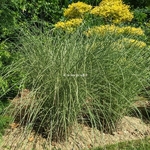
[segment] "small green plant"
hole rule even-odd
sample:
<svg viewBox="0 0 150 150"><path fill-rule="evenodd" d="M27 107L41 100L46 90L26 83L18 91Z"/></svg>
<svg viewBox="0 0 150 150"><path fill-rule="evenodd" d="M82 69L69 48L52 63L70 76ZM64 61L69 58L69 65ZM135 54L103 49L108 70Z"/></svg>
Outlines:
<svg viewBox="0 0 150 150"><path fill-rule="evenodd" d="M9 48L7 46L4 42L0 44L0 73L1 71L0 76L0 97L5 93L8 87L8 85L7 81L3 79L3 72L4 66L9 65L11 61L11 56L7 49Z"/></svg>
<svg viewBox="0 0 150 150"><path fill-rule="evenodd" d="M105 149L110 150L119 150L117 149L124 150L149 150L150 148L149 140L150 140L149 138L146 138L141 140L137 140L122 142L116 144L108 145L107 145L103 147L99 147L90 149L91 150L107 150Z"/></svg>
<svg viewBox="0 0 150 150"><path fill-rule="evenodd" d="M21 79L23 75L18 71L12 70L14 71L10 73L8 70L9 70L9 66L13 63L15 63L15 61L17 58L17 53L13 53L13 55L10 51L9 53L9 47L6 42L2 42L1 44L0 42L0 100L4 101L15 97L18 91L19 87L20 86L16 83L20 82ZM7 77L8 71L9 73L9 77Z"/></svg>
<svg viewBox="0 0 150 150"><path fill-rule="evenodd" d="M0 139L1 137L4 133L4 129L8 127L10 120L11 122L11 117L7 116L3 116L5 108L9 105L9 102L7 101L4 102L0 101Z"/></svg>
<svg viewBox="0 0 150 150"><path fill-rule="evenodd" d="M11 117L5 117L0 115L0 137L3 135L5 130L3 129L6 129L8 126L11 119L9 118Z"/></svg>

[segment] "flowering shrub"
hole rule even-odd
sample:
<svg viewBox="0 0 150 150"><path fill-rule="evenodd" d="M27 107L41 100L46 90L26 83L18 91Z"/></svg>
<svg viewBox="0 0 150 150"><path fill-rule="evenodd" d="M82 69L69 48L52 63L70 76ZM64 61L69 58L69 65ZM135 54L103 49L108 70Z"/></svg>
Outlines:
<svg viewBox="0 0 150 150"><path fill-rule="evenodd" d="M121 32L117 26L113 25L103 25L99 26L95 26L87 30L89 31L85 32L86 36L99 35L104 35L109 32L112 33L113 32L117 32L118 35L119 31L121 34Z"/></svg>
<svg viewBox="0 0 150 150"><path fill-rule="evenodd" d="M118 34L116 35L122 34L126 34L140 36L144 36L144 32L141 28L137 28L129 26L125 27L120 27L113 25L103 25L99 26L96 26L91 28L86 32L85 33L87 36L96 35L94 34L99 35L104 35L108 33L108 32L111 33Z"/></svg>
<svg viewBox="0 0 150 150"><path fill-rule="evenodd" d="M68 6L68 7L64 12L64 16L70 18L83 18L85 13L89 12L92 8L92 6L82 2L76 2L78 3L73 3Z"/></svg>
<svg viewBox="0 0 150 150"><path fill-rule="evenodd" d="M133 15L129 10L129 6L125 4L123 4L122 0L102 0L102 1L99 5L92 9L90 13L97 16L100 16L106 19L107 21L118 24L119 23L127 21L131 21L133 19Z"/></svg>
<svg viewBox="0 0 150 150"><path fill-rule="evenodd" d="M135 49L135 47L140 48L145 48L147 46L145 42L133 39L129 38L124 38L119 40L118 40L112 44L114 45L112 46L117 47L115 46L122 48L120 47L124 48L122 47L127 48L133 46Z"/></svg>
<svg viewBox="0 0 150 150"><path fill-rule="evenodd" d="M128 26L126 27L122 27L123 31L123 33L125 33L135 35L143 36L144 35L144 31L140 28L130 27L132 26Z"/></svg>
<svg viewBox="0 0 150 150"><path fill-rule="evenodd" d="M61 21L56 23L55 26L55 28L60 29L62 29L66 31L66 30L71 32L72 31L82 23L82 19L75 18L77 19L71 19L65 22L61 22Z"/></svg>
<svg viewBox="0 0 150 150"><path fill-rule="evenodd" d="M133 17L133 15L129 10L129 6L124 4L123 4L122 0L115 0L117 1L109 0L102 0L102 1L99 5L92 9L92 6L82 2L73 3L69 5L67 9L65 9L64 14L65 20L71 19L73 19L65 22L59 22L55 24L55 28L58 28L71 31L81 23L81 18L84 19L85 25L91 26L95 25L104 24L109 22L114 23L120 23L126 21L131 21ZM135 34L140 33L138 34L143 34L141 33L144 32L139 29L133 29L135 28L130 29L130 27L128 28L126 28L126 32L135 32ZM112 26L108 26L110 28L106 30L112 31L116 30L116 27ZM100 29L96 27L96 29L91 29L94 30L105 30L107 26L103 26L100 27L105 29ZM117 29L118 32L120 32L120 29ZM96 22L93 20L96 19ZM85 18L85 14L87 14L86 16ZM131 29L130 30L130 31L127 30ZM94 19L93 17L94 15ZM101 16L101 20L100 18Z"/></svg>
<svg viewBox="0 0 150 150"><path fill-rule="evenodd" d="M122 42L126 44L124 45L134 45L134 47L143 48L147 46L145 42L133 39L128 38L124 38L123 37Z"/></svg>

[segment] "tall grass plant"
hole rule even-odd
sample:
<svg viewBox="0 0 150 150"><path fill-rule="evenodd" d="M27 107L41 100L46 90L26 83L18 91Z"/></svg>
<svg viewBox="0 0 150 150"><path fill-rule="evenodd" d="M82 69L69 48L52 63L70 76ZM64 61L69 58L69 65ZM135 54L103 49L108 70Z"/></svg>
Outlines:
<svg viewBox="0 0 150 150"><path fill-rule="evenodd" d="M143 86L145 84L148 73L149 62L148 59L148 53L146 47L142 48L136 46L132 43L126 46L124 42L120 42L125 36L118 36L110 32L104 36L97 36L87 37L78 30L73 34L55 33L53 30L45 33L35 31L24 31L21 37L21 45L19 45L19 62L11 66L13 71L14 67L24 74L24 77L21 83L31 92L26 98L20 98L19 103L15 103L15 107L10 106L9 110L13 114L15 119L20 121L20 124L24 124L34 130L43 134L43 135L51 140L59 141L67 138L71 132L72 128L75 123L82 123L89 126L97 128L103 131L110 132L115 129L119 120L130 111L131 107L134 102L134 98ZM130 38L132 37L126 36L126 38ZM119 41L118 44L113 44Z"/></svg>

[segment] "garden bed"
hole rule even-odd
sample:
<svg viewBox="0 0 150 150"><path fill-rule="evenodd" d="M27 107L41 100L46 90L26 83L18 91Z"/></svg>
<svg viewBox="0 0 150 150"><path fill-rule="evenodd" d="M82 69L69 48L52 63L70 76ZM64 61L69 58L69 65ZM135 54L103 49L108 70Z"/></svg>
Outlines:
<svg viewBox="0 0 150 150"><path fill-rule="evenodd" d="M93 148L95 147L118 143L118 142L129 141L133 140L142 139L146 137L150 137L150 123L147 118L143 115L145 115L145 111L141 117L145 119L146 120L143 120L138 117L133 116L134 114L131 116L124 116L118 123L116 130L110 134L111 133L105 133L99 130L78 123L74 124L73 129L72 127L72 132L68 138L67 141L61 142L56 142L52 141L50 144L47 139L38 134L35 134L35 132L30 130L26 129L26 126L20 126L20 124L16 122L11 124L8 130L7 128L4 137L3 135L1 147L0 149L7 150L30 150L28 149L37 150L53 149L66 150L77 150ZM137 97L138 101L135 104L136 107L139 108L139 112L143 112L140 110L145 110L149 107L149 103L146 98L141 97ZM17 102L17 98L13 100ZM27 92L26 92L27 95L29 93ZM25 93L22 95L25 96Z"/></svg>
<svg viewBox="0 0 150 150"><path fill-rule="evenodd" d="M7 129L2 142L1 149L6 150L30 150L28 149L39 150L52 149L52 148L64 150L76 150L87 149L99 146L103 146L105 145L112 144L124 141L134 140L138 139L142 139L145 137L149 137L150 135L150 123L144 123L141 119L134 117L125 116L118 124L118 127L116 131L111 134L109 134L103 133L96 129L93 129L89 127L79 124L74 125L73 130L67 141L59 143L56 142L48 143L47 140L39 135L35 135L35 133L33 132L27 131L31 133L24 132L23 127L12 125L11 124L10 129Z"/></svg>

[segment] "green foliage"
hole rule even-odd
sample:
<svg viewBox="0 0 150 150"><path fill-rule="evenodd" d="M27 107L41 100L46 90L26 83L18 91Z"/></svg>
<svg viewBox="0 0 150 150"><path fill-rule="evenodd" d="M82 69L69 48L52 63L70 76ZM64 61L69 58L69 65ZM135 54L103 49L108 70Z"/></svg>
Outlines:
<svg viewBox="0 0 150 150"><path fill-rule="evenodd" d="M16 43L20 43L19 42L16 37L16 34L18 34L21 28L25 29L30 23L30 26L37 26L40 28L45 27L50 28L52 23L55 23L60 17L62 13L61 8L59 5L59 1L58 0L54 0L50 1L46 0L41 1L41 0L36 1L36 0L32 1L28 0L2 0L0 3L1 8L0 9L0 19L1 17L0 24L1 24L0 29L0 74L0 93L2 99L3 95L5 95L6 97L14 97L18 89L19 88L17 84L19 79L21 79L23 75L19 75L19 71L12 73L12 77L7 78L5 74L7 74L6 68L12 63L14 63L17 57L17 54L15 53L17 50L12 43L12 42ZM6 92L7 90L7 96L4 93ZM8 93L7 89L8 91L9 89L9 95ZM13 89L12 87L13 84Z"/></svg>
<svg viewBox="0 0 150 150"><path fill-rule="evenodd" d="M150 148L149 140L150 140L149 138L147 138L140 140L136 140L124 142L116 143L118 144L107 145L103 147L99 147L90 149L91 150L149 150Z"/></svg>
<svg viewBox="0 0 150 150"><path fill-rule="evenodd" d="M31 23L35 23L34 22L48 25L49 23L53 23L57 21L59 18L61 14L61 9L59 5L59 1L57 0L47 1L49 0L32 0L34 1L26 0L19 0L21 1L16 0L12 0L13 4L14 3L16 10L18 10L19 15L20 19L19 21L23 20L22 19Z"/></svg>
<svg viewBox="0 0 150 150"><path fill-rule="evenodd" d="M20 82L20 80L21 80L23 76L20 71L16 71L14 67L13 73L12 71L10 74L9 70L9 67L13 62L14 64L17 58L17 54L15 53L13 53L13 54L9 52L9 46L7 46L7 43L3 42L1 43L0 44L0 100L4 101L8 99L9 98L13 98L18 92L19 86L18 82ZM9 71L9 77L7 76L8 74Z"/></svg>
<svg viewBox="0 0 150 150"><path fill-rule="evenodd" d="M12 7L12 2L8 0L2 0L0 3L1 8L0 9L0 19L1 17L0 22L1 26L0 27L0 40L2 37L2 39L7 37L8 35L12 34L16 25L16 16L15 12L11 9L9 8Z"/></svg>
<svg viewBox="0 0 150 150"><path fill-rule="evenodd" d="M10 117L4 117L0 115L0 137L1 137L3 133L4 135L4 129L8 127L9 124L8 124L10 121L11 120Z"/></svg>
<svg viewBox="0 0 150 150"><path fill-rule="evenodd" d="M4 110L8 105L9 104L8 101L2 103L0 100L0 137L1 137L3 133L4 135L4 129L8 127L9 122L11 121L11 117L1 115L4 113Z"/></svg>
<svg viewBox="0 0 150 150"><path fill-rule="evenodd" d="M145 33L147 41L147 44L150 44L150 20L149 22L150 14L150 7L146 7L144 8L137 8L133 10L134 16L133 20L128 24L132 25L130 26L141 27Z"/></svg>
<svg viewBox="0 0 150 150"><path fill-rule="evenodd" d="M148 0L124 0L124 2L130 5L134 8L141 7L139 8L143 8L147 6L150 6L150 1Z"/></svg>
<svg viewBox="0 0 150 150"><path fill-rule="evenodd" d="M3 95L6 91L8 87L8 85L7 81L3 79L3 72L4 66L9 65L11 61L11 56L7 49L9 48L5 45L5 43L4 42L0 44L0 95Z"/></svg>
<svg viewBox="0 0 150 150"><path fill-rule="evenodd" d="M26 0L2 0L0 3L1 8L0 9L0 19L1 17L0 24L1 24L0 29L0 38L1 40L12 37L13 39L15 35L19 30L19 28L23 28L27 26L28 24L33 25L35 25L39 27L45 26L46 27L50 27L50 25L56 22L62 15L61 6L60 8L59 1L57 0L51 0L53 1L45 0L32 0L34 1Z"/></svg>
<svg viewBox="0 0 150 150"><path fill-rule="evenodd" d="M65 6L65 8L68 7L69 4L78 2L79 0L59 0L59 4L62 6ZM82 2L95 6L93 5L98 5L101 1L102 0L80 0L81 3Z"/></svg>
<svg viewBox="0 0 150 150"><path fill-rule="evenodd" d="M123 2L130 5L135 8L138 7L139 7L142 8L140 7L150 6L150 1L148 0L123 0ZM82 2L93 5L94 6L99 4L102 0L80 0ZM70 3L76 2L80 1L78 0L61 0L61 2L60 3L64 5L65 5L66 8Z"/></svg>
<svg viewBox="0 0 150 150"><path fill-rule="evenodd" d="M134 17L131 23L135 24L137 26L141 26L141 27L145 25L143 24L149 21L150 13L150 8L146 7L147 8L137 8L133 10L134 16Z"/></svg>

